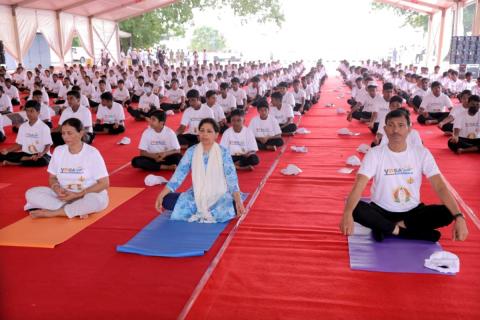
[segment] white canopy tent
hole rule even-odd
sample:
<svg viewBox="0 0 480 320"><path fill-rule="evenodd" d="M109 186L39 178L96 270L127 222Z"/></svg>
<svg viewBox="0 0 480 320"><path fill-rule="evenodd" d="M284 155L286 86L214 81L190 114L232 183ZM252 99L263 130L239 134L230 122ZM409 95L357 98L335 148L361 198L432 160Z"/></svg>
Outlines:
<svg viewBox="0 0 480 320"><path fill-rule="evenodd" d="M0 0L0 39L3 43L6 51L18 62L22 62L30 47L37 32L41 32L51 48L58 56L63 64L64 57L71 47L73 37L77 35L86 51L95 63L99 58L102 50L107 50L114 61L118 62L120 57L120 33L118 22L168 5L178 0L64 0L60 1L54 0Z"/></svg>
<svg viewBox="0 0 480 320"><path fill-rule="evenodd" d="M429 16L427 48L426 52L427 62L431 63L440 64L448 53L452 36L460 35L464 35L463 26L463 7L472 3L477 3L473 29L473 35L480 35L480 0L375 0L378 2L387 3L405 9L413 10L425 14Z"/></svg>

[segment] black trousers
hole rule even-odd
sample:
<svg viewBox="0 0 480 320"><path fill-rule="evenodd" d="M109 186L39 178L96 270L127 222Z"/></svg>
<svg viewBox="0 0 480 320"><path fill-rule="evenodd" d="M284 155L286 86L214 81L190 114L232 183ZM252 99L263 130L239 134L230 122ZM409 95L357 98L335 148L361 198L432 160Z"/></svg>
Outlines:
<svg viewBox="0 0 480 320"><path fill-rule="evenodd" d="M135 95L132 95L131 101L134 103L138 103L140 99L140 96L138 96L134 94Z"/></svg>
<svg viewBox="0 0 480 320"><path fill-rule="evenodd" d="M258 139L256 139L258 147L261 150L266 150L267 148L267 146L274 146L278 147L283 146L284 142L282 138L270 138L265 144L260 142Z"/></svg>
<svg viewBox="0 0 480 320"><path fill-rule="evenodd" d="M311 100L305 100L304 106L304 110L307 111L309 111L311 109L312 105L312 104Z"/></svg>
<svg viewBox="0 0 480 320"><path fill-rule="evenodd" d="M142 156L138 156L133 158L131 162L132 167L141 169L149 171L157 171L161 170L161 165L178 165L182 157L182 153L175 153L164 158L164 161L158 162L151 158Z"/></svg>
<svg viewBox="0 0 480 320"><path fill-rule="evenodd" d="M374 134L376 134L378 130L379 124L379 122L375 122L373 128L370 128L370 131Z"/></svg>
<svg viewBox="0 0 480 320"><path fill-rule="evenodd" d="M436 120L439 122L440 122L449 116L449 112L435 112L433 113L428 113L428 117L426 117L422 114L417 117L417 122L421 124L425 124L427 120Z"/></svg>
<svg viewBox="0 0 480 320"><path fill-rule="evenodd" d="M295 111L299 111L300 110L302 105L300 104L295 104L295 106L293 110ZM304 109L305 111L305 107L304 105Z"/></svg>
<svg viewBox="0 0 480 320"><path fill-rule="evenodd" d="M18 100L14 98L15 99L11 99L11 102L13 106L17 106L21 104L20 103L19 100Z"/></svg>
<svg viewBox="0 0 480 320"><path fill-rule="evenodd" d="M61 132L57 131L59 132L52 132L51 135L54 147L55 146L64 145L65 143L62 137L62 136ZM88 144L92 144L96 134L88 132L83 136L83 141Z"/></svg>
<svg viewBox="0 0 480 320"><path fill-rule="evenodd" d="M422 97L418 96L416 96L412 99L411 103L412 102L413 107L415 111L418 111L420 107L422 101Z"/></svg>
<svg viewBox="0 0 480 320"><path fill-rule="evenodd" d="M225 124L221 125L223 124L219 124L220 128L220 134L222 134L227 130L229 129L228 125Z"/></svg>
<svg viewBox="0 0 480 320"><path fill-rule="evenodd" d="M372 113L373 112L356 111L352 113L352 117L357 120L362 120L360 119L366 120L371 119Z"/></svg>
<svg viewBox="0 0 480 320"><path fill-rule="evenodd" d="M145 118L150 117L150 114L154 111L157 109L151 105L149 112L148 110L147 112L142 109L135 109L130 106L127 107L127 112L133 117L137 120L144 120Z"/></svg>
<svg viewBox="0 0 480 320"><path fill-rule="evenodd" d="M286 126L281 128L282 133L292 133L296 132L297 128L297 125L295 123L291 123Z"/></svg>
<svg viewBox="0 0 480 320"><path fill-rule="evenodd" d="M480 138L476 139L471 139L460 137L458 143L452 143L449 139L448 144L449 149L455 152L460 148L464 149L467 148L473 147L477 147L478 151L480 151Z"/></svg>
<svg viewBox="0 0 480 320"><path fill-rule="evenodd" d="M49 163L51 157L49 155L45 155L41 158L40 158L36 161L30 160L26 160L22 161L21 158L25 157L29 157L33 155L23 152L11 152L6 155L0 154L0 161L6 161L14 163L18 163L22 165L22 166L31 167L38 167L47 166Z"/></svg>
<svg viewBox="0 0 480 320"><path fill-rule="evenodd" d="M65 104L66 101L62 99L58 100L57 100L53 103L58 104Z"/></svg>
<svg viewBox="0 0 480 320"><path fill-rule="evenodd" d="M197 135L191 134L181 134L177 136L180 145L183 146L187 145L189 147L199 143L199 139Z"/></svg>
<svg viewBox="0 0 480 320"><path fill-rule="evenodd" d="M432 230L449 225L454 219L447 207L443 205L425 205L422 203L412 210L405 212L390 212L373 203L368 203L361 200L353 211L353 216L354 220L364 226L377 231L381 231L386 234L392 234L397 222L404 221L406 228L414 230Z"/></svg>
<svg viewBox="0 0 480 320"><path fill-rule="evenodd" d="M98 103L90 99L88 100L89 102L89 104L91 108L95 108L99 106L101 104L99 103Z"/></svg>
<svg viewBox="0 0 480 320"><path fill-rule="evenodd" d="M50 98L58 98L58 93L56 93L48 91L47 93Z"/></svg>
<svg viewBox="0 0 480 320"><path fill-rule="evenodd" d="M113 135L120 134L124 132L125 132L125 128L123 125L119 125L118 128L114 128L114 124L95 124L93 128L94 131L97 132L104 132L105 129L108 129L108 133Z"/></svg>
<svg viewBox="0 0 480 320"><path fill-rule="evenodd" d="M168 103L162 103L160 106L161 109L165 111L172 110L180 110L181 103L176 104Z"/></svg>
<svg viewBox="0 0 480 320"><path fill-rule="evenodd" d="M130 99L124 100L126 101L116 100L114 98L114 101L122 105L123 106L127 106L131 104L131 103Z"/></svg>
<svg viewBox="0 0 480 320"><path fill-rule="evenodd" d="M452 133L453 131L453 127L454 123L453 122L449 122L451 123L444 124L441 129L444 132L448 132Z"/></svg>
<svg viewBox="0 0 480 320"><path fill-rule="evenodd" d="M4 133L0 131L0 143L5 141L6 139L6 137Z"/></svg>
<svg viewBox="0 0 480 320"><path fill-rule="evenodd" d="M237 105L237 109L243 110L244 109L244 105Z"/></svg>
<svg viewBox="0 0 480 320"><path fill-rule="evenodd" d="M258 165L260 161L258 156L255 154L251 154L253 155L245 156L247 155L242 155L232 156L232 159L234 163L239 163L237 164L241 167L254 166Z"/></svg>

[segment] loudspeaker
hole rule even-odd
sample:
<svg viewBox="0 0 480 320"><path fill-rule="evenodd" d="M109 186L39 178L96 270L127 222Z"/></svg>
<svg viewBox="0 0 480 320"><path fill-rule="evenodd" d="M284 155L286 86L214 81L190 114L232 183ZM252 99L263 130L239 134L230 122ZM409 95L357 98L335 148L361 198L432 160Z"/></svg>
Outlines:
<svg viewBox="0 0 480 320"><path fill-rule="evenodd" d="M0 64L5 64L5 53L4 48L3 41L0 41Z"/></svg>

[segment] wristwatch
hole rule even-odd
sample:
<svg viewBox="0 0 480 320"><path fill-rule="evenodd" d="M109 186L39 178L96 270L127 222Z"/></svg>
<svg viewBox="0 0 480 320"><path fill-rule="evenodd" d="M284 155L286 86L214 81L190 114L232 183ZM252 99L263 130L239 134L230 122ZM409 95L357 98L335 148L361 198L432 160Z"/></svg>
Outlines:
<svg viewBox="0 0 480 320"><path fill-rule="evenodd" d="M457 220L458 217L462 217L461 218L465 219L465 217L462 213L458 213L454 215L453 214L454 220Z"/></svg>

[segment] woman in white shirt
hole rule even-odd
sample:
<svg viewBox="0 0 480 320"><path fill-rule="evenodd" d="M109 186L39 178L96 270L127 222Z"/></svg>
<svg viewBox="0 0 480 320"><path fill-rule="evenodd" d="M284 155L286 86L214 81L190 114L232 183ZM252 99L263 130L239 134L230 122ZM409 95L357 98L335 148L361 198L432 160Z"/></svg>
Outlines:
<svg viewBox="0 0 480 320"><path fill-rule="evenodd" d="M104 210L108 205L109 200L107 190L109 186L109 179L104 160L98 150L82 141L84 133L82 122L74 117L63 122L61 130L66 145L56 147L48 167L49 177L49 187L36 187L29 189L26 193L26 201L25 210L29 210L32 217L46 217L67 216L68 218L79 217L84 218L89 214L95 213Z"/></svg>
<svg viewBox="0 0 480 320"><path fill-rule="evenodd" d="M182 157L180 150L181 149L175 132L170 128L165 126L166 118L166 113L162 110L156 110L150 116L149 127L143 132L139 146L140 152L140 156L134 157L131 163L133 167L149 171L170 170L175 170Z"/></svg>

